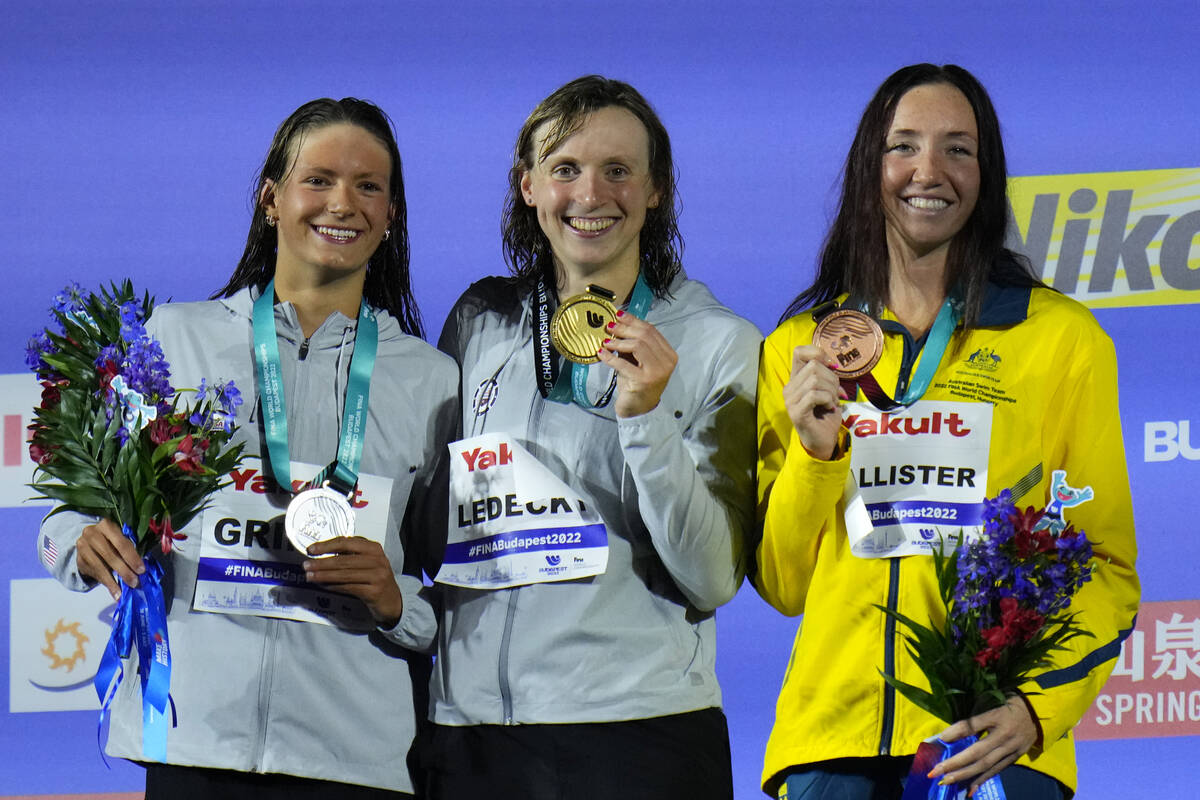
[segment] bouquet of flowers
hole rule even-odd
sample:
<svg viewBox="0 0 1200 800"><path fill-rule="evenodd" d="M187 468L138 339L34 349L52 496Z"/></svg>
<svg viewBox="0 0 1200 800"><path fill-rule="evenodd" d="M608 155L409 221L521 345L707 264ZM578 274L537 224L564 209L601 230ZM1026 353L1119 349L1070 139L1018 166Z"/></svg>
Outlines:
<svg viewBox="0 0 1200 800"><path fill-rule="evenodd" d="M241 462L242 444L231 444L236 410L243 400L231 381L177 392L170 384L169 368L159 343L148 334L144 324L153 310L153 300L147 293L139 301L129 280L92 295L72 284L56 297L52 311L56 324L30 338L26 360L44 388L31 428L30 455L38 465L31 488L59 504L52 513L68 510L115 521L145 559L146 570L133 587L121 581L121 593L113 619L113 630L93 681L102 704L101 727L117 686L124 677L123 662L136 644L143 705L143 755L146 761L165 761L171 661L162 584L163 570L154 553L169 554L175 541L187 538L179 532L207 505L209 496L222 487L224 477Z"/></svg>
<svg viewBox="0 0 1200 800"><path fill-rule="evenodd" d="M961 531L955 539L956 547L948 555L943 547L932 552L945 618L940 627L927 627L885 606L876 606L905 627L908 651L929 682L929 691L884 673L885 681L916 705L950 725L1005 704L1035 671L1050 666L1050 654L1076 637L1092 635L1076 624L1075 615L1067 611L1074 593L1092 577L1092 548L1085 534L1062 521L1060 497L1070 496L1072 505L1092 498L1090 488L1061 495L1055 490L1056 500L1048 510L1016 509L1008 489L984 503L984 524L981 536L963 545ZM903 798L956 798L966 796L966 787L938 786L926 775L934 765L971 745L978 737L972 736L951 743L926 741L919 747ZM980 785L977 800L1002 799L1004 795L997 776ZM1064 472L1054 471L1054 484L1066 487Z"/></svg>
<svg viewBox="0 0 1200 800"><path fill-rule="evenodd" d="M905 637L911 655L930 683L930 691L884 674L885 680L910 701L949 724L1004 705L1035 670L1050 666L1049 655L1075 637L1088 635L1066 611L1075 592L1092 577L1092 547L1084 533L1041 510L1016 508L1007 489L994 499L985 500L984 527L979 538L959 546L950 553L934 549L934 568L946 614L942 627L929 628L892 609L879 607L909 630Z"/></svg>
<svg viewBox="0 0 1200 800"><path fill-rule="evenodd" d="M232 382L176 391L170 384L169 367L158 342L147 334L144 323L153 310L153 299L147 294L138 300L129 280L92 295L72 284L56 297L52 311L57 324L34 335L27 346L27 362L43 386L41 406L34 410L29 453L38 466L31 488L60 504L54 512L68 510L112 520L126 529L144 557L156 546L165 554L184 535L177 533L205 507L208 497L222 486L221 480L240 463L241 445L230 445L236 410L243 400Z"/></svg>

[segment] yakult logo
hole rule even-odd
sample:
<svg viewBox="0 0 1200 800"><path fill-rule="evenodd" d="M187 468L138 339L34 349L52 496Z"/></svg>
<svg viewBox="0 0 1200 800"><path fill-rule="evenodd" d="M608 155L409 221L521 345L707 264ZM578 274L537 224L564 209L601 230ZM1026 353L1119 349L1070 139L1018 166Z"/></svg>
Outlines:
<svg viewBox="0 0 1200 800"><path fill-rule="evenodd" d="M241 493L247 492L260 495L277 492L278 488L276 482L256 467L249 467L242 469L235 469L230 472L229 477L232 482L233 491ZM351 506L356 509L363 509L370 503L361 488L356 487L353 496L349 498ZM308 481L301 479L292 479L292 493L301 491Z"/></svg>
<svg viewBox="0 0 1200 800"><path fill-rule="evenodd" d="M922 417L910 417L893 415L885 412L878 419L864 418L856 414L847 415L842 424L857 438L865 438L877 435L886 435L891 434L912 436L925 434L938 435L945 433L955 437L965 437L971 433L971 429L966 427L961 417L956 413L945 414L938 412Z"/></svg>
<svg viewBox="0 0 1200 800"><path fill-rule="evenodd" d="M484 450L478 447L469 451L461 451L460 455L466 463L468 471L485 470L493 466L503 466L512 463L512 453L508 443L500 443L499 448L499 453L491 450Z"/></svg>
<svg viewBox="0 0 1200 800"><path fill-rule="evenodd" d="M1164 421L1146 422L1144 426L1144 462L1153 462L1172 461L1182 456L1184 459L1194 461L1200 460L1200 449L1191 445L1190 420Z"/></svg>
<svg viewBox="0 0 1200 800"><path fill-rule="evenodd" d="M1029 257L1037 274L1058 290L1093 306L1125 306L1191 303L1200 299L1200 168L1013 178L1008 186L1016 230L1007 245Z"/></svg>

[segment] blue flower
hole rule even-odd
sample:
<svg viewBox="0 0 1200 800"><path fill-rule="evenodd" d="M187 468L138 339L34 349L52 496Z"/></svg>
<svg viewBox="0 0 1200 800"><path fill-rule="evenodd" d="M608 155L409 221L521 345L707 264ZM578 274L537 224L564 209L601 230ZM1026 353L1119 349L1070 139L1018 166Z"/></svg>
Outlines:
<svg viewBox="0 0 1200 800"><path fill-rule="evenodd" d="M67 316L71 316L83 311L87 297L88 297L77 282L72 281L58 294L53 298L53 310Z"/></svg>
<svg viewBox="0 0 1200 800"><path fill-rule="evenodd" d="M52 368L42 359L44 355L53 354L57 352L46 331L42 330L30 337L26 346L25 364L31 369L41 374L53 372Z"/></svg>

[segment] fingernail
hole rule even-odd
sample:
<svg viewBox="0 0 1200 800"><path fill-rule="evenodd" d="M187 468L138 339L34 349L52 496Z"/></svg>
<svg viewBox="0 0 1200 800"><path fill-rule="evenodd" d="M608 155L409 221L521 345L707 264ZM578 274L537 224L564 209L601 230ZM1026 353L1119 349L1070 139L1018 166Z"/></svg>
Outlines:
<svg viewBox="0 0 1200 800"><path fill-rule="evenodd" d="M604 339L602 344L606 345L610 343L612 340L611 338L607 338L605 339Z"/></svg>
<svg viewBox="0 0 1200 800"><path fill-rule="evenodd" d="M839 397L844 400L849 400L849 396L844 388L839 388Z"/></svg>
<svg viewBox="0 0 1200 800"><path fill-rule="evenodd" d="M312 572L305 571L305 578L307 582L314 582L314 576Z"/></svg>
<svg viewBox="0 0 1200 800"><path fill-rule="evenodd" d="M302 569L307 571L312 567L312 562L308 560L302 561Z"/></svg>
<svg viewBox="0 0 1200 800"><path fill-rule="evenodd" d="M120 593L116 591L110 591L110 593L114 601L119 601L120 597Z"/></svg>
<svg viewBox="0 0 1200 800"><path fill-rule="evenodd" d="M602 356L606 354L606 350L602 347L597 350L597 354L598 356Z"/></svg>
<svg viewBox="0 0 1200 800"><path fill-rule="evenodd" d="M140 575L145 573L146 569L144 565L143 563L143 565L139 565L135 570L136 573Z"/></svg>
<svg viewBox="0 0 1200 800"><path fill-rule="evenodd" d="M606 328L611 331L615 328L615 322L613 321L609 321L611 322L607 323Z"/></svg>
<svg viewBox="0 0 1200 800"><path fill-rule="evenodd" d="M623 317L625 313L623 310L618 310L617 313L618 318Z"/></svg>

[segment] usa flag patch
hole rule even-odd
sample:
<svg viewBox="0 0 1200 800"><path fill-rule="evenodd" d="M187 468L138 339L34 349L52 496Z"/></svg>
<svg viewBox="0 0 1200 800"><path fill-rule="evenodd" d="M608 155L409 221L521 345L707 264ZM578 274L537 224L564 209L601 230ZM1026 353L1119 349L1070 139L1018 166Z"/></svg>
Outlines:
<svg viewBox="0 0 1200 800"><path fill-rule="evenodd" d="M44 536L42 550L44 564L52 568L56 563L58 555L58 551L56 546L49 536Z"/></svg>

